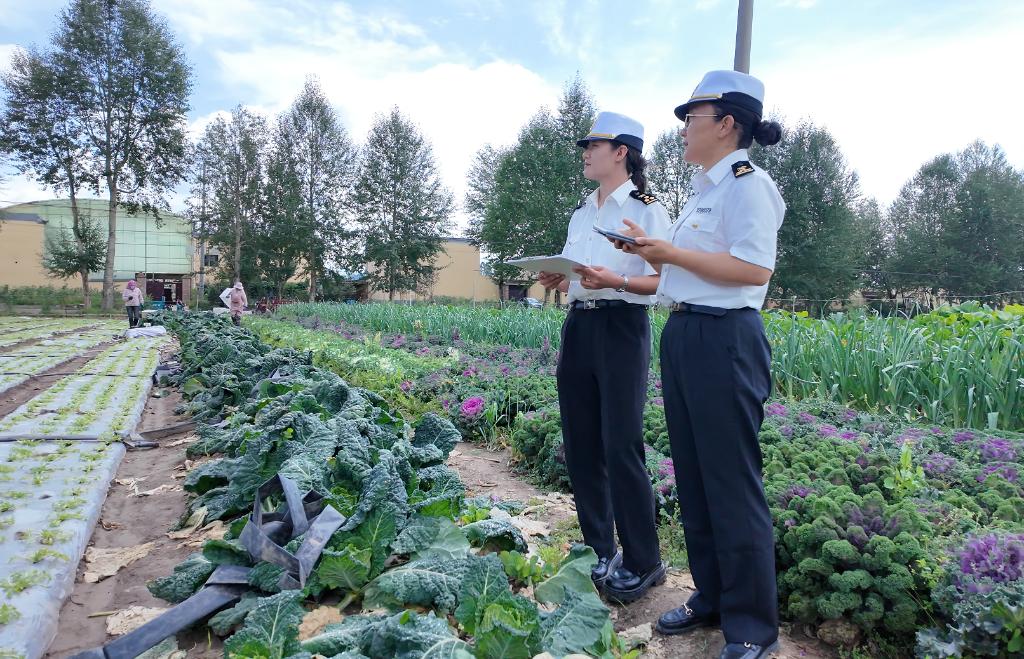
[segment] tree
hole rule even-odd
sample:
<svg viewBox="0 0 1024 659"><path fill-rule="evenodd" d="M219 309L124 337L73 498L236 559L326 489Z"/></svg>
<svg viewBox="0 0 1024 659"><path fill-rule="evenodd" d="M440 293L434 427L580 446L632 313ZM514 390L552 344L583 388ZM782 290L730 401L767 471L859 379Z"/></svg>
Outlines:
<svg viewBox="0 0 1024 659"><path fill-rule="evenodd" d="M84 309L90 309L89 273L105 267L105 256L96 254L97 227L88 219L83 217L78 204L79 192L83 187L95 184L96 178L88 168L88 141L74 107L69 101L70 88L75 82L67 78L67 71L55 65L52 57L35 51L15 51L10 69L2 78L6 109L0 123L0 150L14 154L16 169L55 191L59 197L68 194L72 218L70 237L64 231L48 241L43 261L44 268L53 275L62 278L78 275L81 281Z"/></svg>
<svg viewBox="0 0 1024 659"><path fill-rule="evenodd" d="M213 210L213 186L215 178L215 162L208 143L204 140L192 147L190 159L192 163L193 170L191 195L186 201L186 216L190 223L192 235L198 243L198 251L200 260L199 279L197 293L198 300L205 300L206 274L206 249L209 242L212 230L211 214Z"/></svg>
<svg viewBox="0 0 1024 659"><path fill-rule="evenodd" d="M892 256L887 263L887 270L893 273L894 286L900 290L925 289L935 296L950 278L950 268L953 257L944 238L954 221L952 217L958 180L955 158L948 154L936 158L922 166L912 179L905 184L889 210L888 216L893 238Z"/></svg>
<svg viewBox="0 0 1024 659"><path fill-rule="evenodd" d="M499 300L504 300L507 282L523 271L505 262L522 252L522 240L517 234L517 228L508 220L513 220L512 214L499 212L497 208L497 173L503 162L509 155L509 150L486 145L475 155L467 177L467 188L465 207L470 220L467 235L475 246L482 248L483 255L481 270L498 285Z"/></svg>
<svg viewBox="0 0 1024 659"><path fill-rule="evenodd" d="M673 129L664 132L658 136L651 150L647 172L647 176L651 190L666 208L672 222L677 219L691 192L691 181L695 173L699 171L699 166L686 162L683 157L685 149L682 137L677 130Z"/></svg>
<svg viewBox="0 0 1024 659"><path fill-rule="evenodd" d="M959 274L944 285L952 295L962 298L1024 289L1024 193L1024 173L1015 170L1010 166L1002 149L976 141L956 157L960 182L957 187L955 221L948 239L949 250L955 257L956 266L950 269L950 274Z"/></svg>
<svg viewBox="0 0 1024 659"><path fill-rule="evenodd" d="M860 285L865 247L857 223L855 207L861 197L857 175L848 166L836 141L827 130L806 120L787 130L780 144L768 148L754 147L750 156L773 177L786 203L786 214L778 236L778 257L772 283L775 294L782 298L797 297L818 302L817 308L823 308L827 301L844 299Z"/></svg>
<svg viewBox="0 0 1024 659"><path fill-rule="evenodd" d="M247 277L253 272L244 273L245 267L253 267L252 259L243 259L243 248L249 249L264 198L264 171L266 166L267 128L265 120L239 105L232 113L230 122L219 116L206 128L200 147L207 154L213 205L209 215L209 239L212 244L222 249L227 273L235 280L242 280L245 273ZM193 196L201 193L201 183L194 181Z"/></svg>
<svg viewBox="0 0 1024 659"><path fill-rule="evenodd" d="M88 291L88 276L90 272L100 271L104 266L106 256L106 244L101 225L87 215L76 220L71 229L60 227L56 236L47 236L45 243L45 250L42 256L42 266L51 275L58 278L66 278L78 275L82 278L83 293L84 297L83 309L90 309L90 297Z"/></svg>
<svg viewBox="0 0 1024 659"><path fill-rule="evenodd" d="M61 16L53 41L53 62L61 77L68 82L66 100L89 143L88 159L97 194L105 187L109 201L107 246L103 286L103 309L112 310L114 298L113 277L115 263L118 205L123 203L130 208L155 212L166 206L165 195L185 176L186 152L186 116L191 85L190 71L165 22L154 13L146 0L73 0Z"/></svg>
<svg viewBox="0 0 1024 659"><path fill-rule="evenodd" d="M516 257L559 253L564 246L569 221L576 204L596 186L584 178L577 140L588 133L593 123L595 113L593 100L581 77L577 77L565 85L555 116L542 107L521 129L515 144L505 151L481 151L469 174L470 192L467 202L471 217L471 236L490 257L485 269L503 293L505 282L523 275L520 269L505 265L508 260Z"/></svg>
<svg viewBox="0 0 1024 659"><path fill-rule="evenodd" d="M291 233L299 245L305 273L309 278L309 300L313 302L318 280L323 277L329 263L352 262L351 242L352 234L346 227L346 206L354 180L356 151L348 135L315 78L309 78L289 111L283 116L279 126L278 151L282 159L281 166L291 169L292 173L281 180L294 182L297 186L299 205Z"/></svg>
<svg viewBox="0 0 1024 659"><path fill-rule="evenodd" d="M259 276L275 291L277 299L282 297L285 283L298 271L299 261L304 252L308 254L306 242L314 238L303 229L307 218L303 216L304 203L303 194L305 188L294 165L294 150L289 141L290 134L285 126L286 118L281 116L267 160L265 182L262 187L262 205L253 222L252 259Z"/></svg>
<svg viewBox="0 0 1024 659"><path fill-rule="evenodd" d="M359 159L358 181L353 198L355 220L361 230L362 260L371 270L370 279L373 284L387 291L392 301L396 291L421 291L434 281L434 258L443 248L443 239L453 208L452 195L441 182L431 147L414 124L395 107L387 115L377 115Z"/></svg>

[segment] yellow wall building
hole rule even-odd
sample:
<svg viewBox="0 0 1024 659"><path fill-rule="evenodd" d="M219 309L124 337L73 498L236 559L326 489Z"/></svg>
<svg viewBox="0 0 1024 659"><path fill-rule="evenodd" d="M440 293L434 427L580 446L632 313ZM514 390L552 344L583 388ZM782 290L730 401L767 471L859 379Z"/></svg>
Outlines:
<svg viewBox="0 0 1024 659"><path fill-rule="evenodd" d="M115 283L137 278L151 299L165 298L174 300L186 295L191 288L193 250L190 226L186 220L174 214L162 213L159 220L152 215L134 214L120 207L118 213L118 230L114 271ZM77 288L80 284L77 278L58 280L46 273L41 264L47 238L56 238L62 232L69 232L72 225L70 202L66 198L17 204L0 209L0 286L66 286ZM108 201L99 199L81 199L78 203L83 216L100 225L106 235ZM90 273L89 284L91 288L102 288L103 272Z"/></svg>
<svg viewBox="0 0 1024 659"><path fill-rule="evenodd" d="M495 282L480 272L480 249L464 238L446 238L443 250L434 259L434 267L438 269L434 285L422 293L401 292L395 294L395 299L421 301L440 297L447 298L454 298L478 302L499 300L498 288ZM544 288L534 283L525 293L527 297L544 300ZM371 300L388 300L388 291L372 290L369 295ZM512 291L506 291L505 299L519 297L522 286L506 285Z"/></svg>

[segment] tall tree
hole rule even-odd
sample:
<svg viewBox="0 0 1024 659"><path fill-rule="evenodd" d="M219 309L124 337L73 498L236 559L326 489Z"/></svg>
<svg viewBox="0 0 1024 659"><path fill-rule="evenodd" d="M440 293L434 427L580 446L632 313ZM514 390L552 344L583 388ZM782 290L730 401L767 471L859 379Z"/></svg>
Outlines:
<svg viewBox="0 0 1024 659"><path fill-rule="evenodd" d="M284 160L280 165L290 167L294 174L282 180L293 181L299 186L297 191L300 204L292 233L299 245L305 273L309 279L309 301L314 300L318 280L323 277L329 264L352 263L351 247L352 233L347 226L346 207L354 180L356 151L347 133L315 78L309 78L298 97L280 123L278 146Z"/></svg>
<svg viewBox="0 0 1024 659"><path fill-rule="evenodd" d="M667 209L670 218L673 222L677 219L691 192L691 181L694 174L699 171L699 166L686 162L683 157L685 149L682 137L675 128L661 133L655 141L650 154L647 172L651 190Z"/></svg>
<svg viewBox="0 0 1024 659"><path fill-rule="evenodd" d="M843 300L858 287L862 279L864 245L858 242L859 232L855 207L860 198L858 178L848 165L836 141L826 129L805 120L788 129L779 145L768 148L753 147L751 158L773 177L787 205L785 219L778 235L778 253L776 269L772 279L775 294L783 298L796 297L811 300L811 309L824 309L828 300Z"/></svg>
<svg viewBox="0 0 1024 659"><path fill-rule="evenodd" d="M421 291L432 283L435 275L434 258L443 248L443 237L453 210L452 195L441 182L431 147L414 124L395 107L387 115L377 115L359 159L358 181L353 198L355 219L361 229L362 259L371 269L370 278L375 285L387 291L391 300L397 291Z"/></svg>
<svg viewBox="0 0 1024 659"><path fill-rule="evenodd" d="M468 236L474 244L482 249L481 271L498 285L499 300L504 300L507 282L522 271L505 263L522 252L522 241L513 223L515 218L511 214L499 212L496 202L498 191L497 173L499 168L508 156L508 150L485 145L475 156L467 177L467 188L465 208L469 218Z"/></svg>
<svg viewBox="0 0 1024 659"><path fill-rule="evenodd" d="M63 78L71 82L67 100L89 141L91 170L96 180L96 193L105 188L109 201L107 247L103 287L103 309L112 309L114 300L113 278L116 252L117 214L119 203L153 212L166 206L165 195L185 176L186 154L186 116L191 85L190 71L165 22L154 13L146 0L73 0L61 16L53 41L53 62Z"/></svg>
<svg viewBox="0 0 1024 659"><path fill-rule="evenodd" d="M214 204L215 161L206 140L202 140L191 147L192 174L191 179L191 193L186 202L186 216L191 226L191 233L197 242L200 261L199 270L199 279L197 292L199 301L205 299L207 250L213 228L211 220Z"/></svg>
<svg viewBox="0 0 1024 659"><path fill-rule="evenodd" d="M949 251L946 236L952 229L958 179L956 163L952 155L947 154L938 157L923 165L911 180L904 184L889 210L888 218L893 238L892 255L885 268L892 273L896 289L903 291L918 289L926 290L933 296L938 294L944 283L949 281L954 255Z"/></svg>
<svg viewBox="0 0 1024 659"><path fill-rule="evenodd" d="M232 113L230 122L219 116L206 129L200 147L209 153L209 165L213 172L210 183L212 187L213 205L209 218L209 235L211 243L221 249L225 272L235 280L241 280L246 266L252 263L243 259L243 248L250 248L255 225L262 210L264 177L268 136L266 120L238 105Z"/></svg>
<svg viewBox="0 0 1024 659"><path fill-rule="evenodd" d="M253 223L253 262L261 277L278 298L282 297L285 283L298 272L300 258L308 252L307 241L315 239L304 230L308 218L304 217L305 201L303 194L306 190L294 161L295 147L290 141L291 134L286 125L287 117L281 116L267 159L262 206Z"/></svg>
<svg viewBox="0 0 1024 659"><path fill-rule="evenodd" d="M94 185L97 180L88 165L89 144L75 109L69 101L74 80L68 78L66 70L54 65L53 58L40 52L18 50L13 54L10 70L2 77L5 110L0 121L0 150L14 154L16 169L52 189L59 196L69 196L72 221L70 235L63 230L49 238L42 262L47 271L59 278L79 276L83 295L83 306L87 311L91 305L88 280L91 272L104 268L105 254L97 254L97 226L88 218L83 217L78 201L81 188Z"/></svg>
<svg viewBox="0 0 1024 659"><path fill-rule="evenodd" d="M954 295L961 298L1013 291L1024 291L1024 173L1010 166L1002 149L977 141L956 156L960 181L956 191L956 221L948 241L950 250L956 256L958 278L951 277L944 287Z"/></svg>

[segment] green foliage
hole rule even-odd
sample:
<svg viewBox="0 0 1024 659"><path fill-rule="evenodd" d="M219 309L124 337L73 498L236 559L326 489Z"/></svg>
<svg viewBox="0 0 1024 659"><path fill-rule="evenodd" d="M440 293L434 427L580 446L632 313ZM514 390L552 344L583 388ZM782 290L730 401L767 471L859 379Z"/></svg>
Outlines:
<svg viewBox="0 0 1024 659"><path fill-rule="evenodd" d="M0 626L9 624L21 618L20 612L14 607L8 604L0 604Z"/></svg>
<svg viewBox="0 0 1024 659"><path fill-rule="evenodd" d="M292 590L279 593L259 600L245 617L243 627L224 643L225 656L252 657L263 659L282 659L298 651L298 627L305 613L300 604L303 597L301 591Z"/></svg>
<svg viewBox="0 0 1024 659"><path fill-rule="evenodd" d="M431 285L435 275L434 258L443 248L443 239L454 207L451 193L442 185L431 147L415 125L395 108L388 113L376 117L360 156L356 186L352 201L355 222L362 230L363 251L358 261L370 271L369 278L377 288L388 291L390 296L401 291L422 291Z"/></svg>
<svg viewBox="0 0 1024 659"><path fill-rule="evenodd" d="M189 598L199 587L203 585L216 568L216 565L207 560L202 554L193 554L185 561L175 567L171 575L157 579L147 585L148 589L154 596L174 604L179 603Z"/></svg>
<svg viewBox="0 0 1024 659"><path fill-rule="evenodd" d="M1021 290L1024 279L1019 267L1024 258L1020 218L1024 205L1024 177L1008 163L1005 153L997 146L990 146L977 141L958 154L943 154L923 165L911 180L905 184L889 210L888 217L892 239L891 256L886 265L892 272L892 287L904 290L924 289L936 294L940 290L951 296L966 297L999 291Z"/></svg>
<svg viewBox="0 0 1024 659"><path fill-rule="evenodd" d="M6 579L0 580L0 588L8 597L12 597L34 586L45 584L49 581L50 577L47 573L36 569L30 569L11 573Z"/></svg>

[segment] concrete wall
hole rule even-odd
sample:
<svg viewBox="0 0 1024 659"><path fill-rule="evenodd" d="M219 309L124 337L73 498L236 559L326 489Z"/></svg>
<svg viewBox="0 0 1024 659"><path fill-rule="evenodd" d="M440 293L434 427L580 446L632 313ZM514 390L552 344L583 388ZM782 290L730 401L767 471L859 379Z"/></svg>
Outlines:
<svg viewBox="0 0 1024 659"><path fill-rule="evenodd" d="M48 276L39 264L45 247L46 237L56 237L63 232L70 232L72 221L69 200L61 199L17 204L0 210L0 285L19 286L79 286L78 278L60 280ZM177 215L162 213L159 223L154 216L134 215L120 208L118 214L118 230L114 274L115 281L123 282L145 272L189 276L193 270L193 247L189 224ZM105 236L107 223L107 201L98 199L84 199L79 201L81 212L101 226ZM90 275L90 287L102 287L103 272L97 272Z"/></svg>
<svg viewBox="0 0 1024 659"><path fill-rule="evenodd" d="M43 269L40 263L43 249L45 225L39 222L23 220L4 220L0 226L0 284L14 287L60 285L61 281L50 278ZM64 280L68 286L76 286L77 280Z"/></svg>
<svg viewBox="0 0 1024 659"><path fill-rule="evenodd" d="M406 292L396 293L395 300L422 300L440 297L458 298L470 301L495 301L499 299L498 287L491 279L480 273L480 250L465 239L452 238L445 241L444 250L434 259L434 266L437 270L435 282L430 289L421 294ZM534 283L527 296L543 300L544 288ZM388 300L388 291L372 290L369 298L373 300Z"/></svg>

